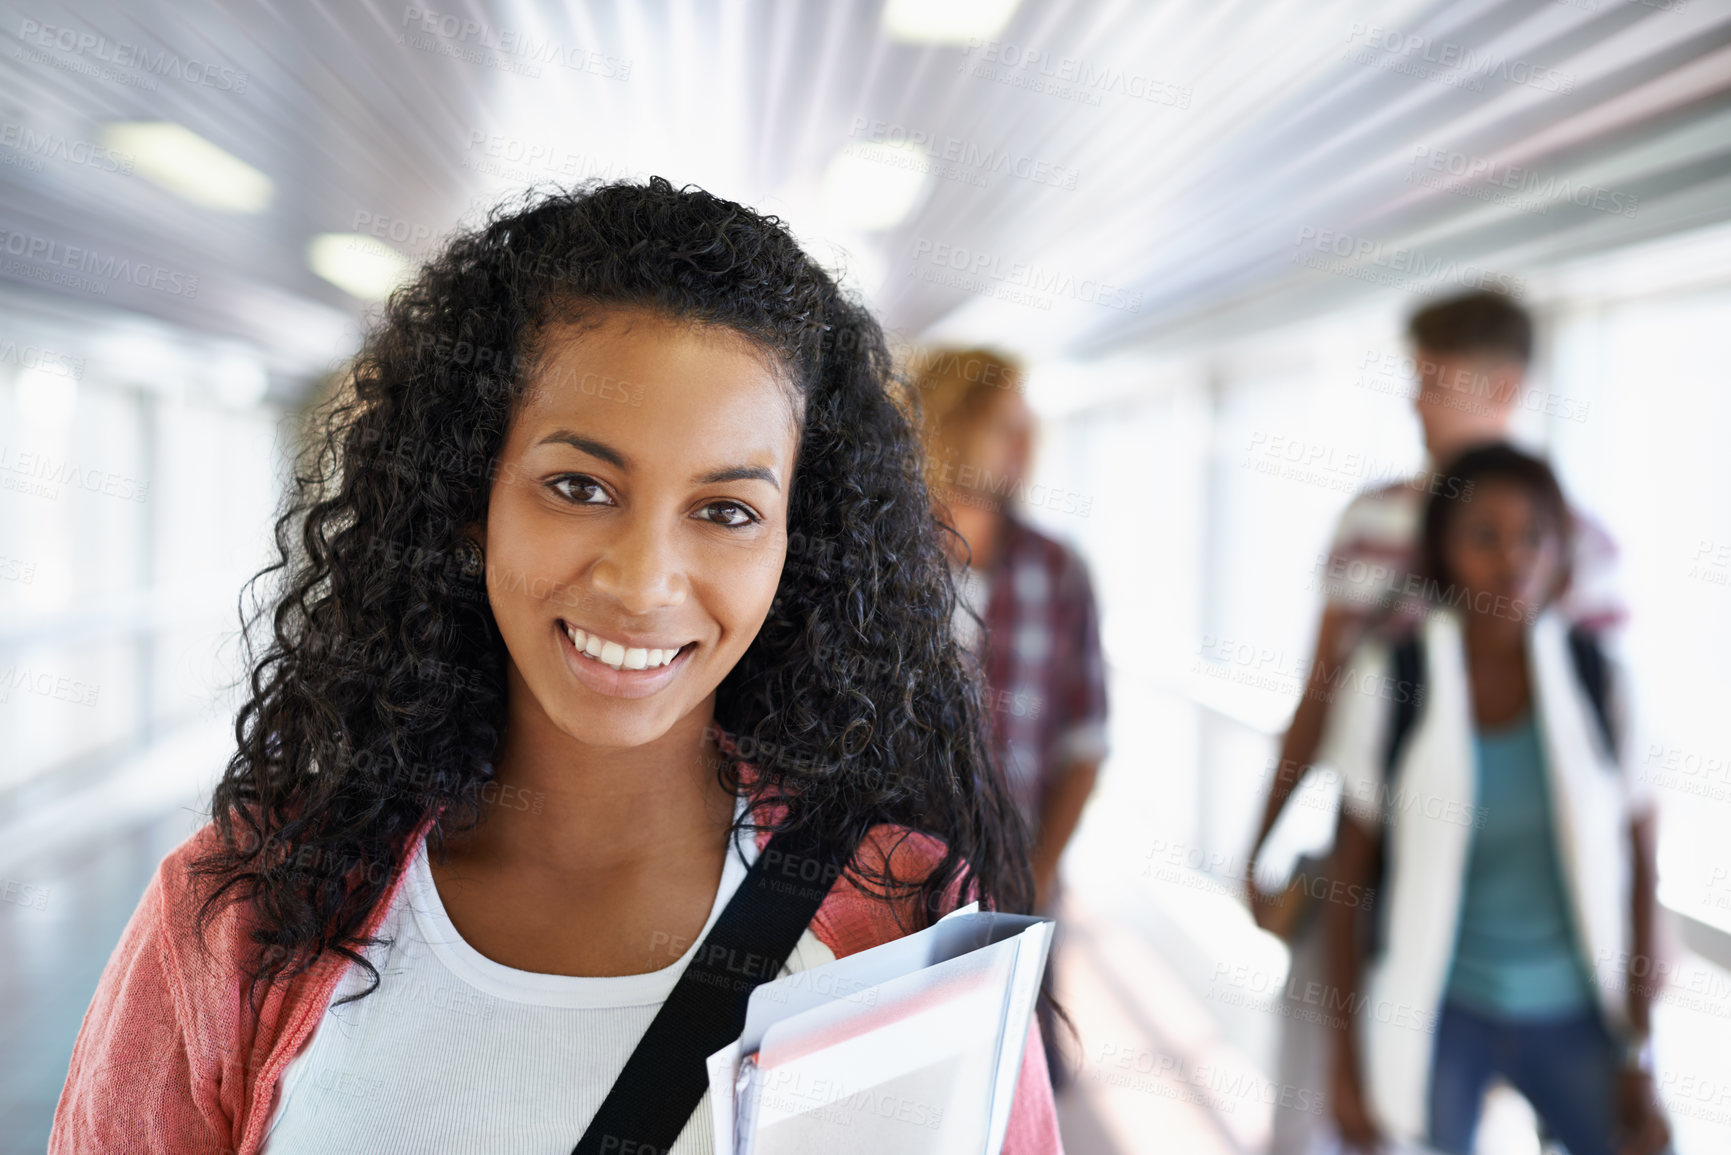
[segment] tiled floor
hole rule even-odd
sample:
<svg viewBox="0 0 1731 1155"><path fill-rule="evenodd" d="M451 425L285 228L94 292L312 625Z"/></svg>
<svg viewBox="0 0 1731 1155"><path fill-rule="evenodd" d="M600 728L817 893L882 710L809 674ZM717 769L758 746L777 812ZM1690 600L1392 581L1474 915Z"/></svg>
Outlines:
<svg viewBox="0 0 1731 1155"><path fill-rule="evenodd" d="M1134 1155L1155 1151L1203 1155L1245 1155L1266 1143L1268 1111L1222 1090L1221 1078L1256 1081L1262 1078L1238 1050L1223 1040L1209 1015L1157 951L1136 930L1104 918L1072 895L1064 911L1065 935L1058 973L1059 997L1077 1028L1075 1082L1060 1100L1060 1122L1068 1155Z"/></svg>
<svg viewBox="0 0 1731 1155"><path fill-rule="evenodd" d="M1219 960L1252 961L1278 977L1284 958L1269 958L1234 901L1201 878L1174 880L1126 867L1121 856L1134 839L1096 836L1077 858L1065 904L1058 974L1059 994L1080 1035L1066 1043L1073 1056L1074 1083L1059 1100L1060 1123L1069 1155L1249 1155L1267 1144L1273 1110L1264 1097L1276 1021L1263 1009L1214 997ZM0 1155L42 1153L76 1034L102 969L156 864L199 823L196 767L214 765L215 735L171 750L134 768L132 779L36 808L0 828L0 946ZM1660 1001L1657 1029L1674 1069L1703 1073L1722 1089L1731 981L1692 958L1676 996ZM1666 1084L1680 1151L1685 1154L1722 1150L1731 1130L1721 1103L1692 1102L1688 1086ZM1481 1151L1536 1152L1530 1117L1485 1130ZM1525 1142L1490 1142L1496 1130Z"/></svg>
<svg viewBox="0 0 1731 1155"><path fill-rule="evenodd" d="M78 850L14 866L15 880L48 890L41 904L0 903L0 988L8 992L0 1007L0 1054L7 1056L0 1068L0 1155L40 1155L46 1148L50 1124L82 1018L103 968L158 861L185 837L193 815L176 811Z"/></svg>
<svg viewBox="0 0 1731 1155"><path fill-rule="evenodd" d="M164 856L204 821L198 811L232 741L225 725L208 722L187 726L138 756L116 764L103 778L41 789L0 819L0 898L0 942L0 1155L42 1155L77 1033L101 973L153 871Z"/></svg>
<svg viewBox="0 0 1731 1155"><path fill-rule="evenodd" d="M103 831L96 839L55 839L39 830L12 845L26 853L0 853L0 873L33 889L10 891L27 902L0 903L0 1055L0 1155L38 1155L43 1151L73 1043L102 969L157 862L198 824L192 796L165 811L161 799L96 816L86 804L65 805L62 820ZM1178 1081L1151 1079L1136 1073L1158 1055L1195 1055L1217 1042L1209 1022L1151 946L1077 901L1066 920L1061 995L1080 1032L1080 1045L1072 1040L1078 1078L1059 1104L1062 1127L1070 1155L1128 1155L1158 1148L1193 1155L1237 1155L1257 1133Z"/></svg>

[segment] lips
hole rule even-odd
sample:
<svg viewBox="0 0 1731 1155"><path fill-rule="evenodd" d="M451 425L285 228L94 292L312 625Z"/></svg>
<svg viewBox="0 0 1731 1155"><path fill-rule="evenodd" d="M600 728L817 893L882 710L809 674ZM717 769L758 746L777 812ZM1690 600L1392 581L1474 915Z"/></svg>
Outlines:
<svg viewBox="0 0 1731 1155"><path fill-rule="evenodd" d="M581 654L617 671L634 671L659 668L673 662L686 643L661 646L631 646L562 622L563 626L575 649Z"/></svg>
<svg viewBox="0 0 1731 1155"><path fill-rule="evenodd" d="M556 625L556 634L568 668L581 684L593 692L615 698L636 699L652 695L677 678L699 644L695 641L681 643L672 638L610 638L560 620Z"/></svg>

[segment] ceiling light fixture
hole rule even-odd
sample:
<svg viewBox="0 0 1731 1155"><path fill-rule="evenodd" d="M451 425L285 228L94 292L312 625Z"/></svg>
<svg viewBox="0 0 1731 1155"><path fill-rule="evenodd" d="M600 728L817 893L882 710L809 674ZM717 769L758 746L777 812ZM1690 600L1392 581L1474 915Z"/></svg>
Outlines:
<svg viewBox="0 0 1731 1155"><path fill-rule="evenodd" d="M892 39L925 43L966 44L990 40L1004 31L1020 0L889 0L884 12L883 27Z"/></svg>
<svg viewBox="0 0 1731 1155"><path fill-rule="evenodd" d="M367 301L382 301L408 276L409 262L395 249L371 236L355 233L328 233L316 236L309 244L307 254L308 266L321 277L354 296Z"/></svg>
<svg viewBox="0 0 1731 1155"><path fill-rule="evenodd" d="M113 152L133 156L137 173L200 207L235 213L260 213L269 206L274 185L266 175L180 124L169 122L117 122L106 126L103 144Z"/></svg>

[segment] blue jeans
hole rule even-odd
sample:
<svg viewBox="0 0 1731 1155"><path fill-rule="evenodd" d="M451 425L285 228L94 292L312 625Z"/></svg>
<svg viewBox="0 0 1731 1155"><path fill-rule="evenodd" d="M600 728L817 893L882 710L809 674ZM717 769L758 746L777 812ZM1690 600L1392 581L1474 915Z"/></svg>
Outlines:
<svg viewBox="0 0 1731 1155"><path fill-rule="evenodd" d="M1561 1019L1525 1020L1489 1017L1451 1002L1444 1005L1438 1024L1430 1090L1430 1145L1446 1155L1470 1155L1487 1088L1494 1077L1501 1076L1525 1097L1552 1136L1564 1144L1571 1155L1613 1155L1616 1125L1616 1081L1619 1068L1619 1052L1595 1008Z"/></svg>

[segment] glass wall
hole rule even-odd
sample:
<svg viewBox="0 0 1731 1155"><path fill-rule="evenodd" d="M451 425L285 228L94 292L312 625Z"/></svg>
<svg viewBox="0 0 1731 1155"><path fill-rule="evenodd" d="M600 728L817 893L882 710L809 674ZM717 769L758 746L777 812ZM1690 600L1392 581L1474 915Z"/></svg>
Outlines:
<svg viewBox="0 0 1731 1155"><path fill-rule="evenodd" d="M240 586L259 566L280 487L279 411L267 401L264 371L241 351L164 327L96 315L47 321L10 311L0 326L0 642L0 794L94 773L192 719L218 720L230 709Z"/></svg>

